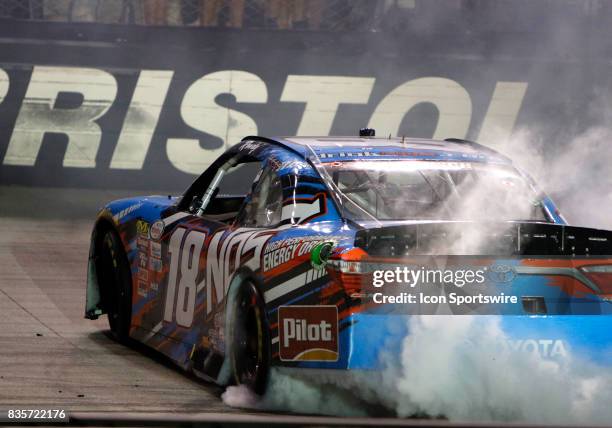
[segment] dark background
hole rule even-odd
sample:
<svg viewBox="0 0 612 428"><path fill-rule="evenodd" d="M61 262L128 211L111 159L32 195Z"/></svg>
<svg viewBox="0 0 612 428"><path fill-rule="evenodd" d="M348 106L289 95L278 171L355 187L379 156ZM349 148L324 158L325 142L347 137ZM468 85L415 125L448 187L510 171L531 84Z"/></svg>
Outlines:
<svg viewBox="0 0 612 428"><path fill-rule="evenodd" d="M97 121L103 133L94 168L62 167L68 137L60 133L46 133L34 166L14 166L0 162L0 184L9 185L144 190L157 189L181 191L195 176L176 169L165 154L167 138L198 138L201 148L219 148L223 140L190 127L181 116L180 106L188 86L203 76L219 70L243 70L261 77L268 90L267 103L239 103L229 94L218 95L215 103L248 114L255 122L261 135L295 135L306 104L279 101L288 75L329 75L377 78L367 105L340 104L329 134L354 136L359 128L366 125L380 100L399 84L422 77L441 77L454 80L466 89L473 103L468 138L476 139L497 82L526 82L528 87L516 120L515 129L537 130L546 155L553 156L573 141L574 137L594 126L607 124L607 102L611 94L611 46L605 13L575 15L575 9L545 9L538 1L490 10L478 2L467 2L458 9L438 0L436 14L424 9L402 19L378 22L376 27L356 25L352 28L283 31L267 28L235 29L38 21L6 18L0 21L0 68L8 74L10 85L5 99L0 104L0 161L4 157L35 66L87 67L111 72L117 83L117 95L109 110ZM169 70L174 72L142 170L110 169L110 160L141 70ZM399 134L420 137L432 137L439 115L433 103L419 103L404 116ZM54 108L78 108L83 97L76 93L60 94Z"/></svg>

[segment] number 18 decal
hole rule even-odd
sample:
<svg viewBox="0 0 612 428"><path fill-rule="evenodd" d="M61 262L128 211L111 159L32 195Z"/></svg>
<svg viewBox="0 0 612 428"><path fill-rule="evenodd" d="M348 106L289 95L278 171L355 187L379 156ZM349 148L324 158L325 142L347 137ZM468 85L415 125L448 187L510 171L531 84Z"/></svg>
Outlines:
<svg viewBox="0 0 612 428"><path fill-rule="evenodd" d="M188 231L183 228L177 228L173 233L170 239L168 251L170 258L170 268L165 300L164 321L172 322L175 315L177 324L183 327L190 327L193 321L197 291L199 287L196 283L198 272L200 256L206 237L205 233L195 230Z"/></svg>

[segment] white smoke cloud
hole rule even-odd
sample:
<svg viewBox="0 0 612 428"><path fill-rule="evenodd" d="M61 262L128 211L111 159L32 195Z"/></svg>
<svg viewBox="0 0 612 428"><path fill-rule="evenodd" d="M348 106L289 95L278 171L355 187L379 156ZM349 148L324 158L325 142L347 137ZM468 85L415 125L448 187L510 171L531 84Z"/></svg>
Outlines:
<svg viewBox="0 0 612 428"><path fill-rule="evenodd" d="M611 423L612 410L602 398L612 396L612 372L592 368L570 354L562 360L549 360L537 353L498 347L500 343L507 343L508 338L501 328L499 317L471 316L421 316L412 318L410 322L411 334L404 339L399 368L392 368L395 378L386 388L394 388L389 397L396 397L395 410L400 417L420 413L436 416L441 415L455 421L522 421L534 423Z"/></svg>
<svg viewBox="0 0 612 428"><path fill-rule="evenodd" d="M287 411L304 414L318 414L340 416L350 416L354 417L367 416L367 411L363 409L358 396L353 395L348 391L337 387L331 383L321 384L322 379L318 379L317 383L310 381L308 376L293 375L276 369L272 369L266 394L262 397L257 396L245 386L229 386L222 395L223 402L229 406L262 410Z"/></svg>
<svg viewBox="0 0 612 428"><path fill-rule="evenodd" d="M373 412L362 403L367 402L374 406L383 405L400 417L422 416L447 418L453 421L511 421L558 424L562 423L605 424L612 422L612 371L589 364L570 353L559 359L549 359L537 352L529 352L499 345L510 340L501 328L499 317L475 316L418 316L411 318L409 328L412 333L404 338L400 355L381 354L386 366L382 372L362 373L344 372L337 378L309 375L306 370L302 379L274 370L266 396L262 398L255 397L242 387L230 387L223 396L224 403L234 406L301 413L329 414L341 416L364 416Z"/></svg>
<svg viewBox="0 0 612 428"><path fill-rule="evenodd" d="M510 138L498 140L494 139L484 143L507 155L513 160L515 165L529 173L536 181L538 185L552 197L569 223L573 225L606 229L612 229L612 129L602 126L594 126L572 137L568 137L568 141L549 142L544 140L543 133L533 128L521 128L515 131Z"/></svg>

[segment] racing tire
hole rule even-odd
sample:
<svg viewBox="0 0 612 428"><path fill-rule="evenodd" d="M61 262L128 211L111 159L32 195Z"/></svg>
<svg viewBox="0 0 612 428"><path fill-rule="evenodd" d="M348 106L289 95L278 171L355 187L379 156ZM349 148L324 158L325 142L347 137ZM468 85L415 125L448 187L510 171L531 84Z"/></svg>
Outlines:
<svg viewBox="0 0 612 428"><path fill-rule="evenodd" d="M102 281L105 297L105 304L109 322L110 329L114 337L120 342L125 343L129 341L129 333L131 322L131 306L132 296L131 273L126 254L118 234L113 230L108 230L103 234L100 251L100 276Z"/></svg>
<svg viewBox="0 0 612 428"><path fill-rule="evenodd" d="M265 304L256 286L248 280L240 288L234 300L232 309L233 319L231 326L230 360L235 383L239 385L244 385L257 395L264 395L268 381L270 361L269 330L265 315Z"/></svg>

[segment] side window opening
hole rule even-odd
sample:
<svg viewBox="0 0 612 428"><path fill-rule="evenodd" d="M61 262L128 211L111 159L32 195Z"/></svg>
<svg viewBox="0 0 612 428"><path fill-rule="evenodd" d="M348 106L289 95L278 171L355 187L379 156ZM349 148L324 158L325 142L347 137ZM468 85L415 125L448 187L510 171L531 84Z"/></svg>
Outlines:
<svg viewBox="0 0 612 428"><path fill-rule="evenodd" d="M255 179L262 167L261 162L257 161L251 161L238 164L226 172L223 179L220 184L218 194L221 195L230 195L246 197L251 191Z"/></svg>
<svg viewBox="0 0 612 428"><path fill-rule="evenodd" d="M280 223L282 214L282 204L283 200L281 179L270 169L266 169L261 176L254 190L250 199L238 219L238 223L243 226L250 227L272 227Z"/></svg>
<svg viewBox="0 0 612 428"><path fill-rule="evenodd" d="M202 189L196 193L191 202L189 209L191 213L196 214L206 219L228 223L232 223L235 219L247 195L250 191L256 178L262 167L261 162L254 160L232 164L232 159L218 170L206 189Z"/></svg>

